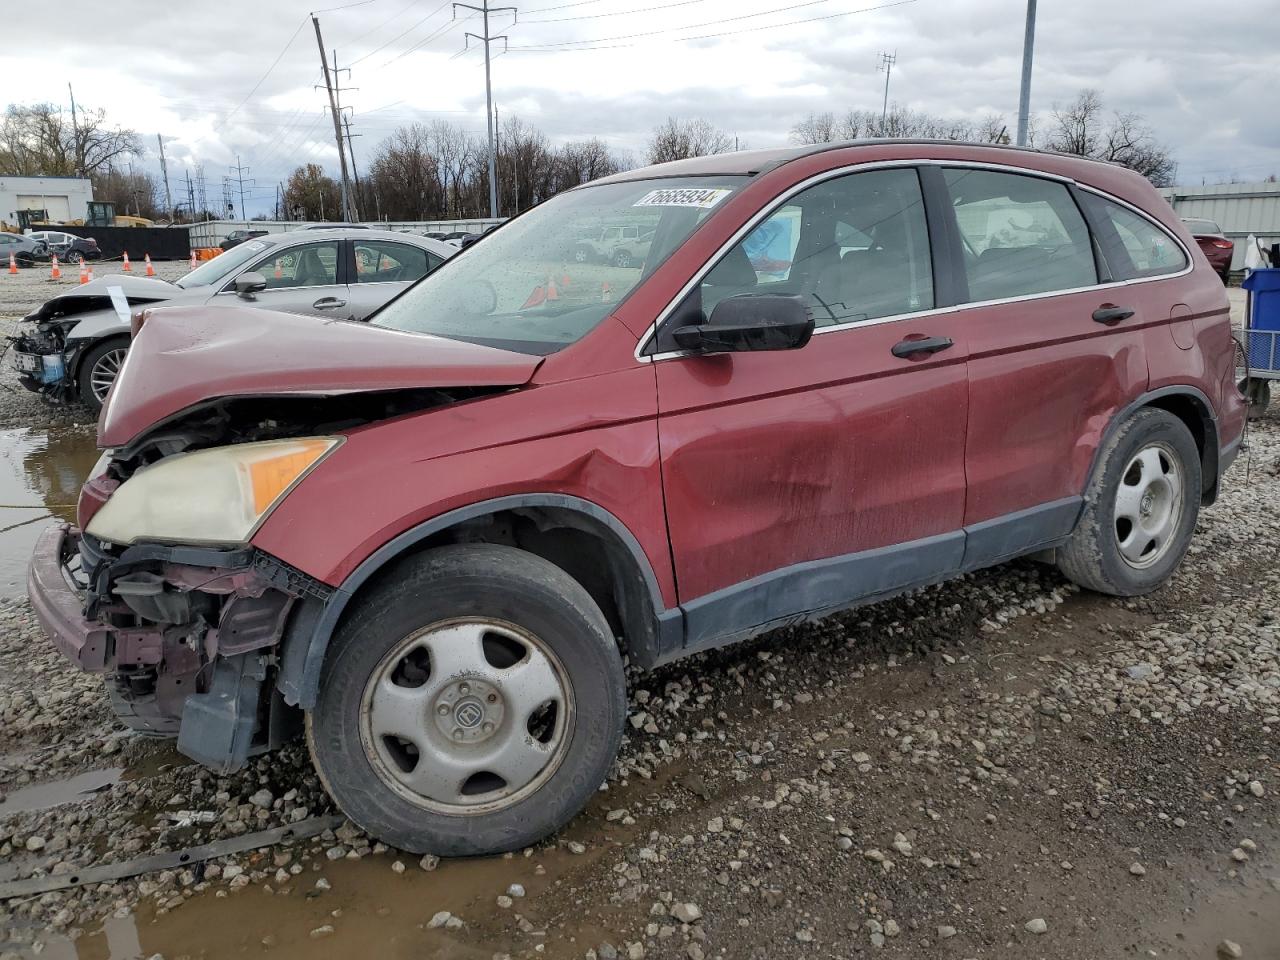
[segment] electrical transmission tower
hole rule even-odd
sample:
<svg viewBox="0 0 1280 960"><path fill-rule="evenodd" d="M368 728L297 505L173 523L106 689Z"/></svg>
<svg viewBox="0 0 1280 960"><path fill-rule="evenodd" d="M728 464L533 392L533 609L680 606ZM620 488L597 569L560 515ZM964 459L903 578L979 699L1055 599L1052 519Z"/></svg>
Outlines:
<svg viewBox="0 0 1280 960"><path fill-rule="evenodd" d="M896 61L897 57L896 51L892 54L881 52L878 70L885 72L885 82L882 112L882 120L881 137L885 133L884 129L887 118L887 112L891 71Z"/></svg>
<svg viewBox="0 0 1280 960"><path fill-rule="evenodd" d="M482 7L465 3L455 2L453 8L455 19L458 8L464 8L483 15L483 35L466 32L466 40L475 39L484 45L486 97L486 115L488 135L489 165L490 218L496 218L498 214L495 131L492 97L491 72L491 43L500 40L504 42L504 51L508 39L506 35L490 35L490 14L510 12L515 23L518 17L518 9L512 6L500 7L490 7L488 0L483 0Z"/></svg>
<svg viewBox="0 0 1280 960"><path fill-rule="evenodd" d="M239 185L239 191L241 218L247 222L244 203L245 182L244 175L250 168L241 165L239 155L236 156L237 164L229 169L235 174L235 179ZM254 181L251 177L249 183L252 188Z"/></svg>

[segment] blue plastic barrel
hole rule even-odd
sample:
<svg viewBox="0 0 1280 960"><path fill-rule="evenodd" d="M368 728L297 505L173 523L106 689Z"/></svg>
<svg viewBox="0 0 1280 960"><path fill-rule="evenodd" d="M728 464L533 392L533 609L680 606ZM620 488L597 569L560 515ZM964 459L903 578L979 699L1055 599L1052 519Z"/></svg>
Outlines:
<svg viewBox="0 0 1280 960"><path fill-rule="evenodd" d="M1250 368L1254 370L1280 372L1280 268L1254 269L1243 282L1242 287L1250 294L1249 329L1255 331L1273 331L1269 334L1263 333L1247 336Z"/></svg>

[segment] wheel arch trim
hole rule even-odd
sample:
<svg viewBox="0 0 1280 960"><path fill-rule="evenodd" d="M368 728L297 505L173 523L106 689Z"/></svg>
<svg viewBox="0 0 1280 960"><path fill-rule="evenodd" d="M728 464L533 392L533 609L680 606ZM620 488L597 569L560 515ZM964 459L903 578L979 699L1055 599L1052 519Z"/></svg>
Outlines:
<svg viewBox="0 0 1280 960"><path fill-rule="evenodd" d="M1197 387L1187 384L1174 384L1144 392L1115 413L1102 433L1093 453L1089 471L1086 476L1085 496L1088 496L1089 485L1102 467L1101 455L1107 444L1126 421L1138 410L1148 407L1162 408L1159 401L1174 398L1190 400L1200 417L1204 438L1201 462L1202 474L1202 501L1210 505L1216 496L1219 473L1219 430L1213 404L1205 393Z"/></svg>
<svg viewBox="0 0 1280 960"><path fill-rule="evenodd" d="M346 608L362 588L376 573L428 538L470 520L521 508L551 507L577 513L606 527L619 541L641 575L654 617L653 643L629 652L644 667L669 659L671 651L684 645L684 623L681 608L666 609L653 567L636 537L613 513L591 501L563 493L527 493L491 499L460 507L418 524L384 543L357 566L323 605L316 603L300 611L285 634L278 685L287 700L309 710L316 702L324 658L332 636Z"/></svg>

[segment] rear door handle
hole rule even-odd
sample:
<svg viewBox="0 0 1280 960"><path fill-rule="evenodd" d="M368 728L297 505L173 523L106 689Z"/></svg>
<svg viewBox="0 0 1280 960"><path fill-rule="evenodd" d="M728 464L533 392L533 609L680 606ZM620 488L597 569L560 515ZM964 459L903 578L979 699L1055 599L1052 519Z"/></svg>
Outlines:
<svg viewBox="0 0 1280 960"><path fill-rule="evenodd" d="M1105 304L1093 312L1092 319L1096 322L1106 325L1113 325L1132 317L1135 311L1129 308L1109 304Z"/></svg>
<svg viewBox="0 0 1280 960"><path fill-rule="evenodd" d="M919 354L933 354L951 347L955 344L950 337L925 337L918 339L905 339L892 346L891 351L894 356L900 358L907 358Z"/></svg>
<svg viewBox="0 0 1280 960"><path fill-rule="evenodd" d="M313 308L322 310L337 309L346 306L348 301L334 297L326 297L316 300L313 304Z"/></svg>

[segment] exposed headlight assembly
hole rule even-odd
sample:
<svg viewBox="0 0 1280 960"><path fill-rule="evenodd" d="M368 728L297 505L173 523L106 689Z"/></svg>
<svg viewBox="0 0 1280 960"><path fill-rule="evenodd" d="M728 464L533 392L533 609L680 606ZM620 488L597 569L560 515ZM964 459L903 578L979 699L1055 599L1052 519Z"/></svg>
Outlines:
<svg viewBox="0 0 1280 960"><path fill-rule="evenodd" d="M242 544L248 541L258 526L294 485L342 442L341 437L317 437L248 443L208 449L167 458L136 472L115 491L89 522L87 532L97 538L116 544L130 544L145 540L203 544Z"/></svg>

